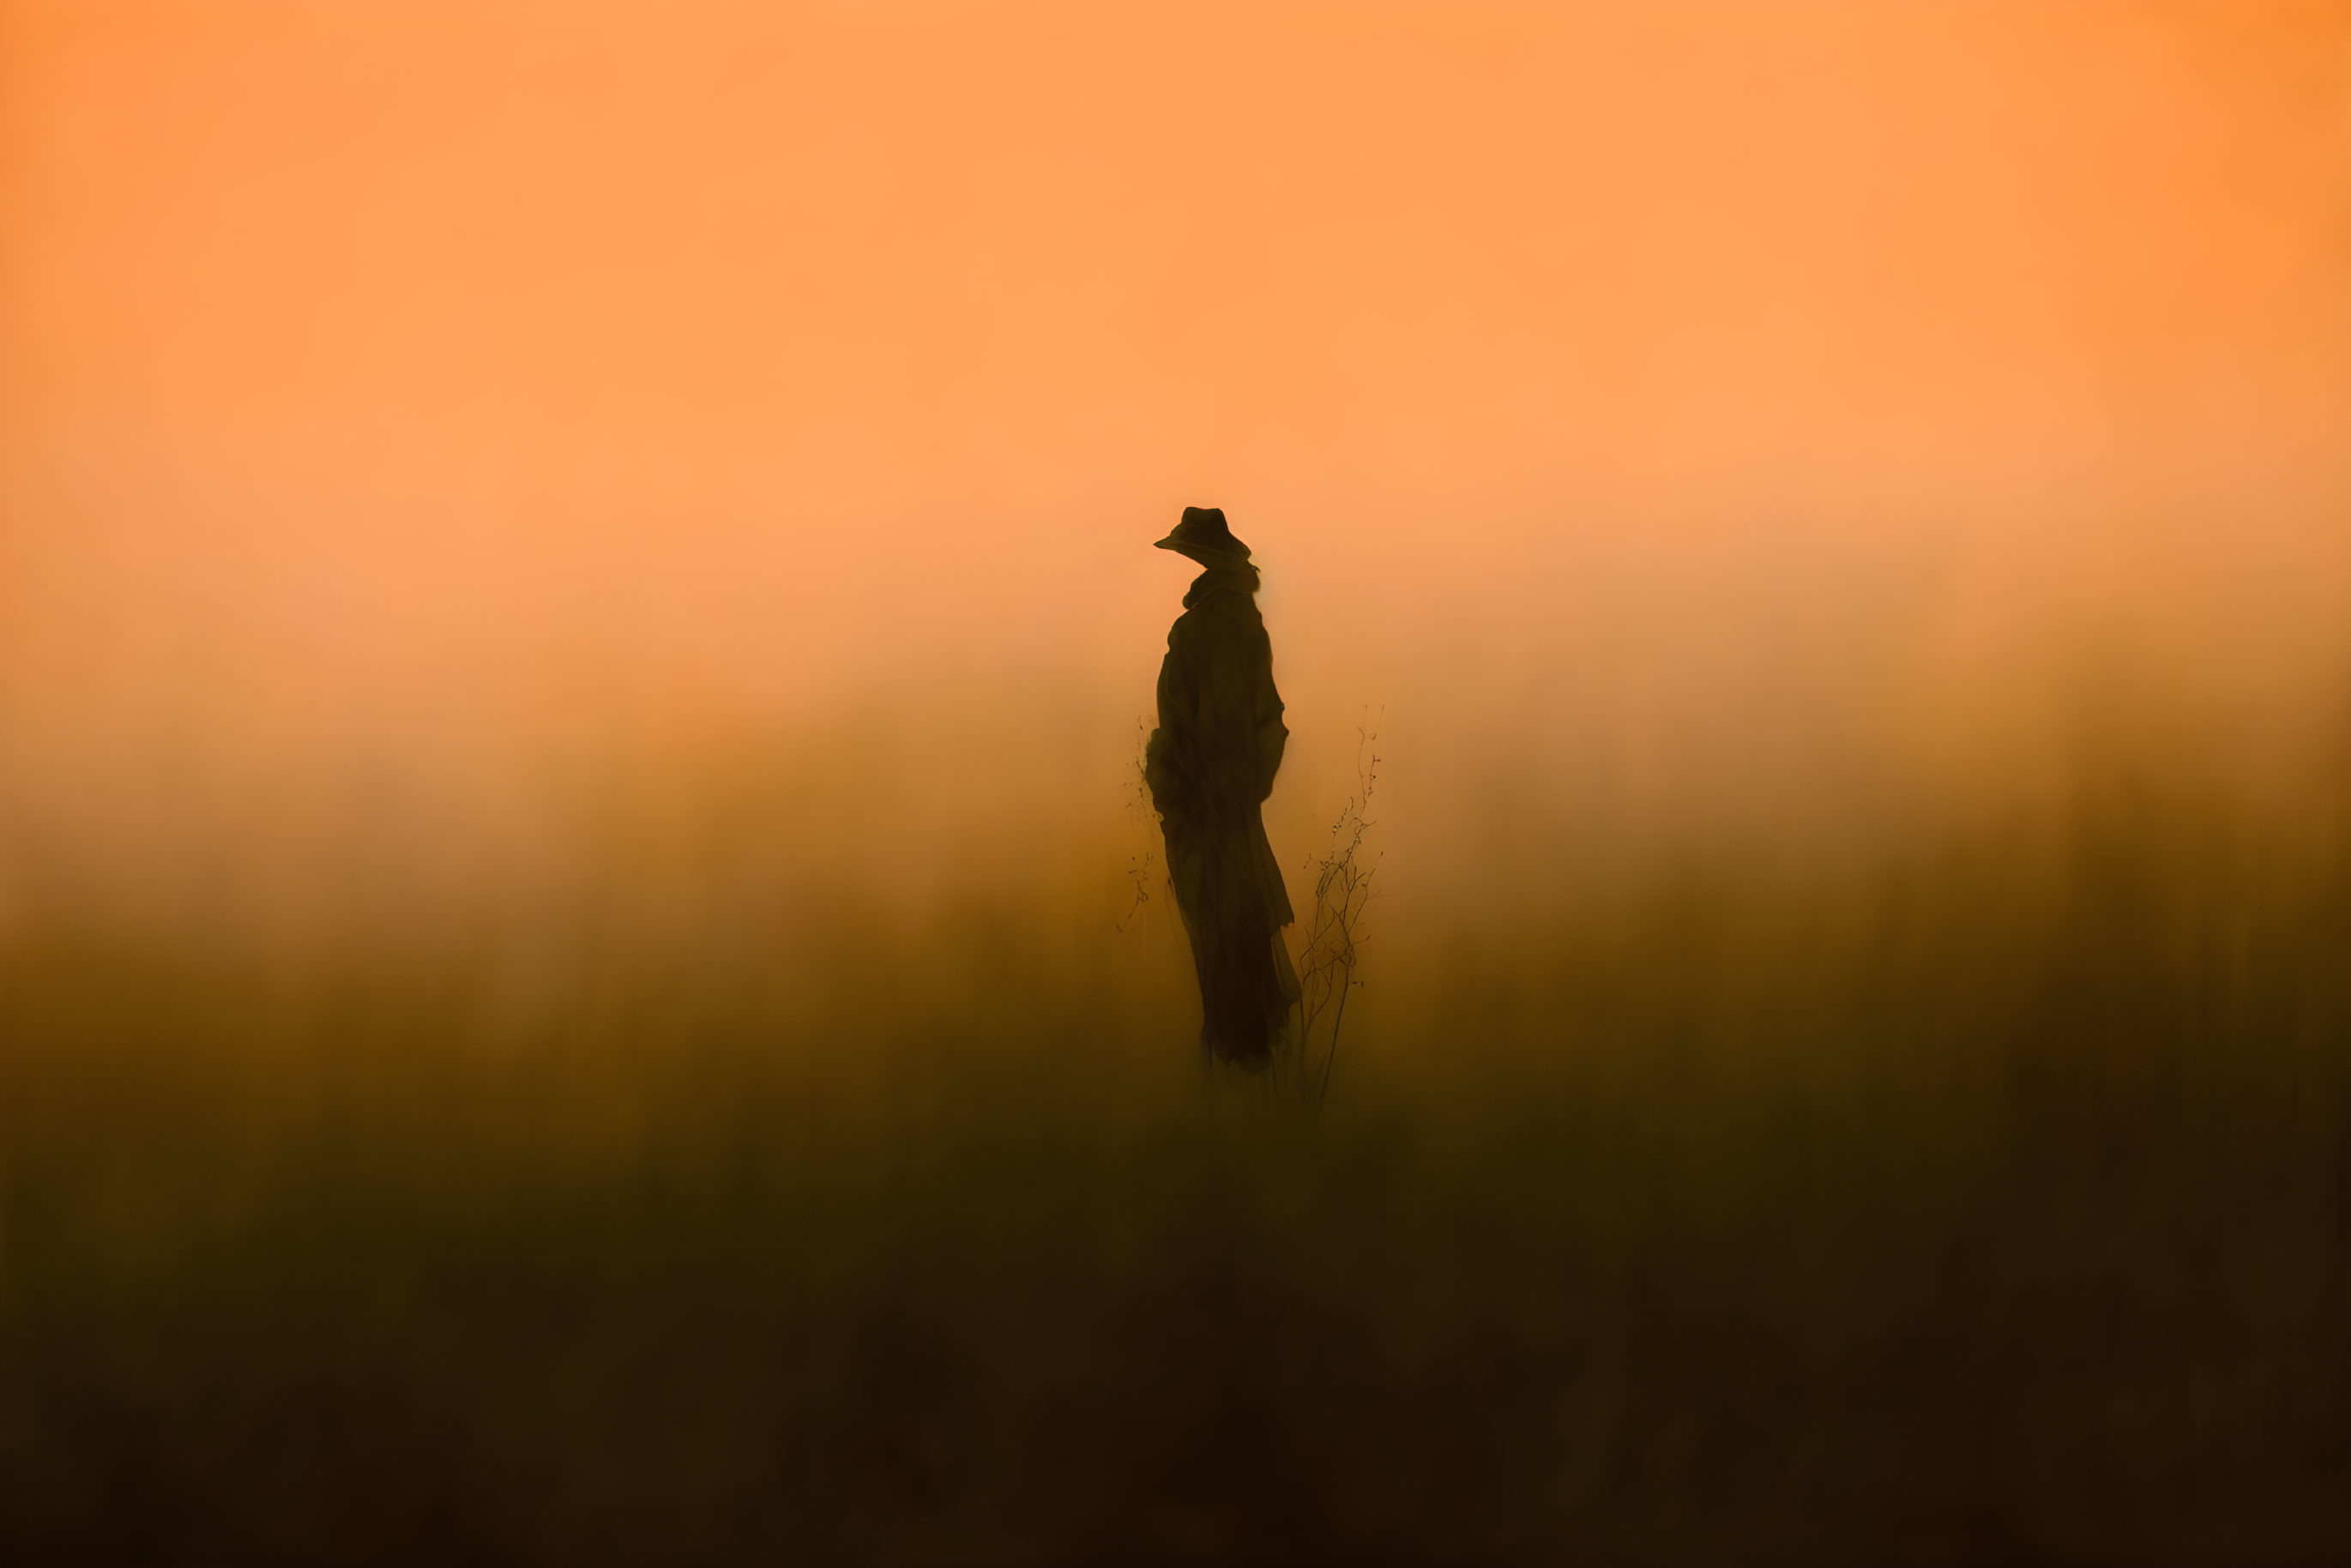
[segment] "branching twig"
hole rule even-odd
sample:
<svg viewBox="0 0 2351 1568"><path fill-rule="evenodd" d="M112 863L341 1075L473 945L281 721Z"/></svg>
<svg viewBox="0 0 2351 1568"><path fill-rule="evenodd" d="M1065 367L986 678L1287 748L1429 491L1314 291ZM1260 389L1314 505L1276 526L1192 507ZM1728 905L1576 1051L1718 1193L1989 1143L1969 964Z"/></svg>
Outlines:
<svg viewBox="0 0 2351 1568"><path fill-rule="evenodd" d="M1377 718L1370 716L1358 731L1357 789L1334 821L1326 852L1305 868L1314 874L1314 908L1297 966L1301 985L1298 1069L1301 1085L1313 1079L1313 1096L1318 1105L1327 1094L1350 992L1364 983L1357 975L1363 945L1369 939L1364 922L1380 858L1375 851L1365 856L1364 837L1373 821L1366 815L1382 759L1376 752ZM1321 1071L1313 1072L1319 1032Z"/></svg>

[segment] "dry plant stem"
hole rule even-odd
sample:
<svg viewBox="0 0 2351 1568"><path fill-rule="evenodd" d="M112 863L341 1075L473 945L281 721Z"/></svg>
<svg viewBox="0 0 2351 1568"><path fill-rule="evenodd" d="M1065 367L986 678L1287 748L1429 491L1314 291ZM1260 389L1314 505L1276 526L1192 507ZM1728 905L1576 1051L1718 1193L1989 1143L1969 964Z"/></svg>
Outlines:
<svg viewBox="0 0 2351 1568"><path fill-rule="evenodd" d="M1113 928L1123 936L1149 902L1149 884L1156 852L1152 841L1156 839L1155 819L1145 775L1147 725L1138 716L1136 748L1128 771L1125 789L1129 814L1144 826L1144 846L1139 854L1131 855L1128 872L1134 892L1130 905Z"/></svg>
<svg viewBox="0 0 2351 1568"><path fill-rule="evenodd" d="M1364 837L1372 823L1365 814L1375 786L1380 758L1376 752L1377 721L1370 717L1359 729L1357 768L1358 789L1334 821L1326 854L1308 867L1315 873L1315 906L1311 925L1300 956L1301 990L1298 1063L1301 1091L1311 1086L1317 1105L1327 1096L1350 991L1364 982L1356 977L1361 945L1368 938L1363 922L1377 865L1364 863ZM1311 1061L1316 1032L1326 1013L1331 1020L1318 1075Z"/></svg>

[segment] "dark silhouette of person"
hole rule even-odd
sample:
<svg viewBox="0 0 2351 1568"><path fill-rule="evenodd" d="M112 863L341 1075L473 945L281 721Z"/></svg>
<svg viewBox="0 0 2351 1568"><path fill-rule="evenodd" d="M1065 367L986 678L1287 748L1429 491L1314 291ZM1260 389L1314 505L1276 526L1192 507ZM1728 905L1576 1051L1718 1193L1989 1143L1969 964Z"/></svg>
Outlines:
<svg viewBox="0 0 2351 1568"><path fill-rule="evenodd" d="M1171 627L1157 687L1158 727L1146 743L1144 774L1163 829L1176 902L1193 952L1203 1006L1202 1048L1211 1058L1255 1067L1266 1063L1283 1035L1301 988L1280 933L1294 915L1259 815L1280 764L1288 734L1272 674L1270 643L1254 598L1260 580L1247 547L1231 534L1220 508L1186 507L1176 529L1155 546L1183 553L1205 568L1184 598L1184 612Z"/></svg>

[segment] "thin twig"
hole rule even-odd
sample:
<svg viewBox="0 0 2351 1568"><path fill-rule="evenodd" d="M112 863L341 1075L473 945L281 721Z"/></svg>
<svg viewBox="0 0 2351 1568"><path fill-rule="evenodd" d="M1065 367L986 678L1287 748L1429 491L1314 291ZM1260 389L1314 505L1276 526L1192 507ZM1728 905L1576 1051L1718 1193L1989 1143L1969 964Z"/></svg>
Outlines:
<svg viewBox="0 0 2351 1568"><path fill-rule="evenodd" d="M1363 923L1378 865L1363 863L1366 832L1374 823L1366 815L1382 759L1375 750L1376 724L1369 717L1358 727L1357 789L1333 822L1325 855L1307 868L1314 872L1315 906L1300 957L1301 986L1298 1068L1301 1090L1310 1090L1318 1106L1327 1095L1350 992L1364 982L1356 977L1361 945L1367 937ZM1313 1039L1327 1012L1330 1023L1319 1080L1311 1064Z"/></svg>

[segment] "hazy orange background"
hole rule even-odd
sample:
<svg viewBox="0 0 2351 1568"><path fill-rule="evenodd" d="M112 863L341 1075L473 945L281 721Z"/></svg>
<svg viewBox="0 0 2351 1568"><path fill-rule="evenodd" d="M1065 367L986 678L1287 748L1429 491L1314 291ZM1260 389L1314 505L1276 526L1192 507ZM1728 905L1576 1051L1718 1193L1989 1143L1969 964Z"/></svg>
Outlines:
<svg viewBox="0 0 2351 1568"><path fill-rule="evenodd" d="M651 771L745 736L790 752L898 723L901 779L941 821L1109 814L1186 571L1147 546L1186 504L1222 504L1257 552L1296 747L1273 813L1291 859L1338 802L1360 710L1384 703L1397 874L1466 889L1507 855L1479 834L1552 810L1635 837L1711 822L1768 831L1926 791L1995 793L2034 777L2081 700L2119 680L2249 758L2284 760L2339 723L2351 601L2351 7L2327 5L906 5L8 4L0 17L0 881L115 860L141 878L222 843L308 853L357 824L405 823L402 855L488 875L541 837L560 779Z"/></svg>

